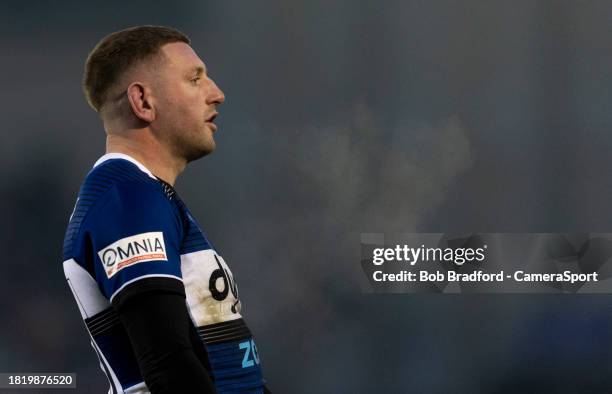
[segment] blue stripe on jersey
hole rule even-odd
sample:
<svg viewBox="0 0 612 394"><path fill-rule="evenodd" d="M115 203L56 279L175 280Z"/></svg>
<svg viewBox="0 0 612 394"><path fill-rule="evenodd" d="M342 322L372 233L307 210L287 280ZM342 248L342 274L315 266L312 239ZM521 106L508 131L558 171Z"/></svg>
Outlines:
<svg viewBox="0 0 612 394"><path fill-rule="evenodd" d="M185 254L203 250L214 249L213 245L210 242L199 227L197 223L180 197L176 196L175 201L180 212L183 220L184 236L181 245L180 253Z"/></svg>
<svg viewBox="0 0 612 394"><path fill-rule="evenodd" d="M234 341L217 344L210 344L206 346L212 370L211 371L215 385L219 394L240 391L256 390L253 392L261 392L263 378L261 369L259 366L259 360L255 362L252 351L250 347L241 346L242 343L251 343L252 339L246 339L243 341Z"/></svg>
<svg viewBox="0 0 612 394"><path fill-rule="evenodd" d="M264 383L258 351L249 329L243 319L238 319L199 327L198 332L207 350L211 367L211 374L216 387L219 393L244 392L255 392L260 393Z"/></svg>

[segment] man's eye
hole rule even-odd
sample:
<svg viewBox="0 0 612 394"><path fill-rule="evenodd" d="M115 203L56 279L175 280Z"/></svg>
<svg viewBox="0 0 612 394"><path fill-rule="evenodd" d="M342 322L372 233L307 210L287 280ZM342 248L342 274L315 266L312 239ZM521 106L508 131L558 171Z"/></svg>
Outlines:
<svg viewBox="0 0 612 394"><path fill-rule="evenodd" d="M202 78L198 76L199 77L196 77L191 80L193 83L196 83Z"/></svg>

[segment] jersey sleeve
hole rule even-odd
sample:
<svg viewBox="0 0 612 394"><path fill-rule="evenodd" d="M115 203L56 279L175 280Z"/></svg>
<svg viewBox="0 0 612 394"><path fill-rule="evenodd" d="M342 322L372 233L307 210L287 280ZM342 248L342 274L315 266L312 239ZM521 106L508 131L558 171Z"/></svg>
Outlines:
<svg viewBox="0 0 612 394"><path fill-rule="evenodd" d="M91 247L90 251L96 280L102 293L116 307L133 295L151 290L164 290L184 294L180 265L180 241L182 237L182 227L178 213L162 190L156 184L126 183L114 185L96 205L89 214L84 228Z"/></svg>

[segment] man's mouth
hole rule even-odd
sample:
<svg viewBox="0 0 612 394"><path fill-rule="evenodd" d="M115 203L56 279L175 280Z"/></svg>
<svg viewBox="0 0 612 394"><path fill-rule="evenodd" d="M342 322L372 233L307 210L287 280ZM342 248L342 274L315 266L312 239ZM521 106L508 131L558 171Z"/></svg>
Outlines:
<svg viewBox="0 0 612 394"><path fill-rule="evenodd" d="M212 123L214 119L218 116L218 112L214 112L208 119L206 119L207 122L211 122Z"/></svg>
<svg viewBox="0 0 612 394"><path fill-rule="evenodd" d="M217 129L217 126L213 123L214 119L218 116L218 112L214 112L210 117L206 119L206 122L209 123L213 130L214 131L218 130Z"/></svg>

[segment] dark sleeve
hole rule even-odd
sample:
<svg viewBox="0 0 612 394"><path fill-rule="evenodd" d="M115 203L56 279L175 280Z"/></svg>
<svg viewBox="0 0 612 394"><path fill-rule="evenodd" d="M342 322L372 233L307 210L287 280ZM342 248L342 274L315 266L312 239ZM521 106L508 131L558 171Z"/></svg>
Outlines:
<svg viewBox="0 0 612 394"><path fill-rule="evenodd" d="M180 393L191 394L217 393L206 368L208 362L205 349L189 316L185 301L184 290L179 281L175 290L165 289L135 290L130 297L125 297L115 305L118 310L119 317L128 334L144 380L152 394ZM144 279L142 284L147 286Z"/></svg>

